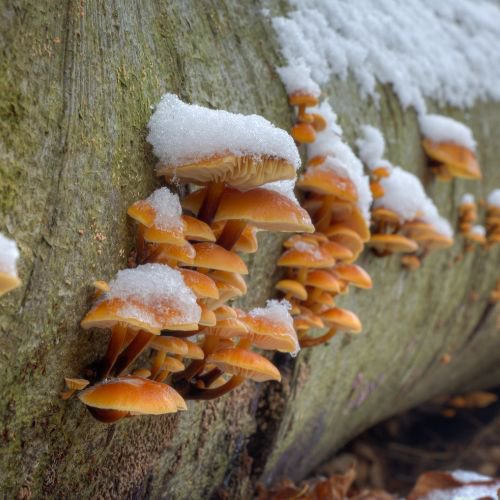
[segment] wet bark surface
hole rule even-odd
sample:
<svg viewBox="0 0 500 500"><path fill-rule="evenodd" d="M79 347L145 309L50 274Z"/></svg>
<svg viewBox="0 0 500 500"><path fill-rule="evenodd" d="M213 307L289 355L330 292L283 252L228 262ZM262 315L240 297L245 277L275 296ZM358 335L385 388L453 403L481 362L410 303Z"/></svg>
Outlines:
<svg viewBox="0 0 500 500"><path fill-rule="evenodd" d="M159 185L153 174L154 159L144 137L152 107L166 90L203 105L246 113L259 113L285 129L292 123L284 89L273 68L282 62L265 6L276 16L288 7L280 2L196 1L33 2L5 1L0 9L1 57L0 64L0 231L18 241L21 250L20 271L24 286L0 299L0 422L0 472L2 493L9 498L69 497L136 498L205 498L226 492L235 497L248 498L256 480L272 481L284 474L299 480L350 438L377 421L439 393L498 383L499 306L488 306L487 296L499 274L500 252L479 250L457 261L462 245L430 256L417 273L402 271L398 257L378 259L367 253L361 260L376 284L371 292L352 292L338 303L357 312L364 324L364 332L357 337L337 336L328 345L303 352L294 360L280 355L275 358L283 373L283 384L247 385L216 402L190 403L188 412L174 416L134 418L110 426L96 422L77 400L59 401L64 376L79 376L83 368L104 352L107 332L83 332L78 326L92 299L92 281L110 278L125 265L133 243L134 226L126 219L126 207ZM415 114L401 107L389 88L382 88L380 106L361 99L354 81L333 81L326 90L351 142L364 122L379 126L388 139L388 159L418 174L443 214L454 221L457 204L465 191L481 197L500 185L499 144L492 139L500 126L500 106L484 103L466 112L444 111L470 124L477 139L484 176L482 183L459 181L438 184L426 171ZM279 275L275 268L283 237L261 233L259 253L250 258L249 293L242 303L246 308L265 303ZM449 366L438 362L444 352L452 355Z"/></svg>

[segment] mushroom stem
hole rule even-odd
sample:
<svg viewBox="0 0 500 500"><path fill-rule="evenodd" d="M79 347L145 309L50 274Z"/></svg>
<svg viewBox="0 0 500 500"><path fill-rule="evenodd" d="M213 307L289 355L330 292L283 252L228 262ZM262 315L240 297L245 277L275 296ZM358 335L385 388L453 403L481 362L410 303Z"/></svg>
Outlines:
<svg viewBox="0 0 500 500"><path fill-rule="evenodd" d="M192 361L188 367L183 371L178 373L175 379L176 381L182 379L186 380L190 380L203 370L205 366L205 359L201 360L196 360ZM215 350L219 341L218 337L211 335L207 335L203 346L203 350L205 354L205 358Z"/></svg>
<svg viewBox="0 0 500 500"><path fill-rule="evenodd" d="M169 376L170 372L169 370L165 369L161 369L157 375L155 379L155 381L160 382L160 383L164 382L167 377Z"/></svg>
<svg viewBox="0 0 500 500"><path fill-rule="evenodd" d="M299 268L298 271L297 279L300 283L304 284L306 282L308 273L308 268L302 267L304 268Z"/></svg>
<svg viewBox="0 0 500 500"><path fill-rule="evenodd" d="M218 368L214 368L214 369L208 372L204 375L198 378L200 379L197 379L202 381L205 387L210 387L210 386L217 378L221 376L223 372L219 369Z"/></svg>
<svg viewBox="0 0 500 500"><path fill-rule="evenodd" d="M198 213L198 219L210 225L211 224L216 213L219 205L220 200L224 191L225 184L222 182L212 182L207 185L207 191L204 198L203 202Z"/></svg>
<svg viewBox="0 0 500 500"><path fill-rule="evenodd" d="M137 263L142 263L146 256L146 246L145 242L144 237L145 226L142 224L138 224L137 229L136 241Z"/></svg>
<svg viewBox="0 0 500 500"><path fill-rule="evenodd" d="M313 290L308 294L308 298L307 303L309 304L313 304L318 300L322 293L322 290L319 288L313 288Z"/></svg>
<svg viewBox="0 0 500 500"><path fill-rule="evenodd" d="M217 240L217 244L221 246L227 250L232 250L232 249L240 237L244 230L247 224L245 221L237 219L227 221L222 232Z"/></svg>
<svg viewBox="0 0 500 500"><path fill-rule="evenodd" d="M157 351L154 357L151 370L151 378L154 379L159 380L155 377L160 374L159 373L162 368L164 362L166 357L166 352L164 351Z"/></svg>
<svg viewBox="0 0 500 500"><path fill-rule="evenodd" d="M224 384L222 386L212 389L203 389L199 388L194 385L190 385L188 393L184 397L184 399L189 400L209 400L218 398L226 394L240 385L246 380L243 376L235 375Z"/></svg>
<svg viewBox="0 0 500 500"><path fill-rule="evenodd" d="M147 346L153 338L153 334L142 330L140 330L124 351L121 353L116 362L114 370L117 376L122 374L137 358Z"/></svg>
<svg viewBox="0 0 500 500"><path fill-rule="evenodd" d="M169 336L179 338L187 338L199 334L200 332L199 330L193 331L180 331L176 332L167 330L163 330L162 332L162 336Z"/></svg>
<svg viewBox="0 0 500 500"><path fill-rule="evenodd" d="M335 196L331 195L324 196L324 198L321 206L315 215L316 221L316 230L319 232L325 232L330 225L332 212L332 208L336 200Z"/></svg>
<svg viewBox="0 0 500 500"><path fill-rule="evenodd" d="M319 337L311 337L307 336L300 339L299 342L301 348L304 348L316 346L326 342L332 338L337 332L335 328L331 328L327 333Z"/></svg>
<svg viewBox="0 0 500 500"><path fill-rule="evenodd" d="M121 350L122 349L126 339L127 330L127 326L122 323L118 323L112 327L111 333L111 337L109 341L108 348L103 361L103 365L101 375L102 378L106 378L109 374L113 366L116 361Z"/></svg>

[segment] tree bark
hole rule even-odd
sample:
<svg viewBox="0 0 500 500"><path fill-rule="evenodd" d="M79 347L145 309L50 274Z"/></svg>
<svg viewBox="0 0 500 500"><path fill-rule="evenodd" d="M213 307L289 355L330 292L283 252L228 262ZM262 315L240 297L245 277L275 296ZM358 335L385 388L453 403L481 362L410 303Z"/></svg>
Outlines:
<svg viewBox="0 0 500 500"><path fill-rule="evenodd" d="M93 280L110 278L125 265L133 243L133 226L126 220L126 207L158 186L153 171L155 160L144 138L151 108L167 90L187 100L237 112L261 114L282 128L290 128L291 116L284 89L273 68L282 63L270 21L257 3L234 0L204 1L85 1L47 2L5 1L0 12L2 58L0 64L1 159L0 164L0 230L17 241L21 247L20 273L24 286L0 299L0 418L2 423L0 464L1 490L6 498L205 498L226 492L233 498L248 498L257 480L272 481L284 474L298 480L357 433L376 422L439 393L499 383L498 358L499 306L488 305L487 297L499 275L500 252L479 250L457 262L461 246L429 256L417 273L402 271L398 257L378 259L367 253L360 262L374 278L374 291L351 292L339 304L355 311L364 322L364 332L355 338L339 334L328 345L302 352L295 360L279 354L275 358L283 374L283 384L245 384L232 395L213 402L190 403L188 412L174 416L132 418L112 425L97 423L77 400L60 401L63 378L80 376L84 367L104 353L108 334L82 331L78 324L91 302ZM451 109L443 111L471 125L478 142L484 182L437 183L426 170L415 113L402 109L389 87L381 87L380 107L361 98L355 82L334 80L326 90L351 142L364 122L380 127L388 140L387 158L420 175L443 215L455 221L460 195L470 191L481 197L500 185L499 146L492 133L500 128L500 105L480 103L466 113ZM241 304L247 307L264 304L279 276L274 266L281 249L282 236L261 233L259 254L250 258L249 293ZM283 14L281 1L266 2L273 15ZM453 357L447 366L438 361L445 352Z"/></svg>

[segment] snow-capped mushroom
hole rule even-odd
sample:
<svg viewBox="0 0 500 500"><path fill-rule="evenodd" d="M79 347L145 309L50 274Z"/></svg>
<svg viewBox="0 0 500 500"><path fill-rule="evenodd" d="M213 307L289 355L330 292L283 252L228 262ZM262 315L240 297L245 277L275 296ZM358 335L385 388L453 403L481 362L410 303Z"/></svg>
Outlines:
<svg viewBox="0 0 500 500"><path fill-rule="evenodd" d="M0 232L0 296L20 286L21 282L17 274L17 261L19 257L19 252L16 242L4 236Z"/></svg>
<svg viewBox="0 0 500 500"><path fill-rule="evenodd" d="M265 183L283 179L293 179L300 162L298 151L291 137L283 130L279 129L263 118L256 115L246 116L184 103L172 94L164 94L148 124L149 130L148 140L153 146L153 150L160 160L156 168L158 175L166 176L167 180L176 178L184 182L207 186L207 192L198 216L204 222L211 224L226 184L235 187L247 189L260 186Z"/></svg>
<svg viewBox="0 0 500 500"><path fill-rule="evenodd" d="M421 130L424 137L422 144L427 155L439 165L439 173L445 181L449 176L475 180L481 179L482 175L475 153L475 148L476 144L471 131L467 126L449 117L437 115L421 115L419 119Z"/></svg>
<svg viewBox="0 0 500 500"><path fill-rule="evenodd" d="M119 271L116 278L109 283L110 290L100 297L81 322L83 329L98 328L111 328L112 333L103 365L103 375L107 376L115 363L117 373L123 372L137 357L149 343L155 335L159 335L162 330L177 330L188 331L197 329L201 313L194 294L186 285L179 271L160 264L146 264L133 269ZM125 350L118 356L124 344L129 329L137 333Z"/></svg>

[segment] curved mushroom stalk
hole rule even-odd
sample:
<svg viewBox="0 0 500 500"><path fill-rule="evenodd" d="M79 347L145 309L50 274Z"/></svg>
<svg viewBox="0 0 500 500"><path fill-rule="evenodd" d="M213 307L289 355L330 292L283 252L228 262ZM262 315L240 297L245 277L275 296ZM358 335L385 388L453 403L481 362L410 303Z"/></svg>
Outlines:
<svg viewBox="0 0 500 500"><path fill-rule="evenodd" d="M107 351L103 359L103 363L101 371L101 378L106 378L110 373L125 343L127 335L127 326L123 323L118 323L111 328L111 337L109 342Z"/></svg>
<svg viewBox="0 0 500 500"><path fill-rule="evenodd" d="M233 220L228 220L226 223L222 232L217 240L217 244L226 249L227 250L232 250L235 245L244 231L247 225L246 221L242 220L235 219Z"/></svg>
<svg viewBox="0 0 500 500"><path fill-rule="evenodd" d="M198 219L199 219L209 225L211 225L216 213L219 206L220 201L224 191L225 183L221 182L210 182L207 187L206 193L198 213Z"/></svg>
<svg viewBox="0 0 500 500"><path fill-rule="evenodd" d="M140 330L124 351L120 355L116 361L113 372L117 375L122 375L127 369L139 356L153 339L154 334L143 330Z"/></svg>
<svg viewBox="0 0 500 500"><path fill-rule="evenodd" d="M321 336L315 337L305 336L299 339L300 347L305 348L312 347L323 344L327 342L337 334L337 328L330 328L328 332Z"/></svg>
<svg viewBox="0 0 500 500"><path fill-rule="evenodd" d="M242 384L246 379L245 377L236 375L229 379L226 383L216 388L210 389L204 389L197 386L193 384L190 385L189 390L184 396L184 399L189 400L210 400L218 398L228 393L236 388Z"/></svg>

